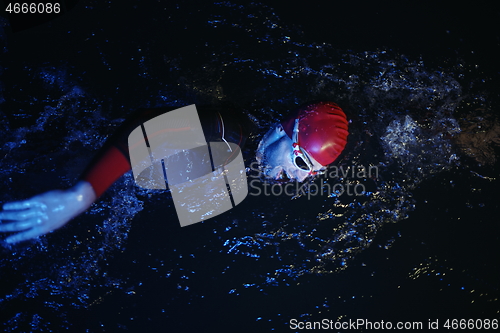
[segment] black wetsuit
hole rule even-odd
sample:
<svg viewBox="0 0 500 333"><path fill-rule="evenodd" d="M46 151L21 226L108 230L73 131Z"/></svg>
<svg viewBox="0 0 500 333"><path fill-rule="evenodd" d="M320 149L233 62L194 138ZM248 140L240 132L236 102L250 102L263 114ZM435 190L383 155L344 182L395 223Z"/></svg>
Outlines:
<svg viewBox="0 0 500 333"><path fill-rule="evenodd" d="M89 182L92 186L97 196L98 197L104 193L113 183L125 173L131 169L130 155L128 144L128 139L131 132L143 123L160 115L179 108L180 107L172 107L170 108L142 109L135 112L121 125L117 131L105 144L93 160L87 167L80 178ZM243 115L241 111L233 107L223 106L196 106L203 131L207 142L218 142L225 141L234 143L243 148L250 131L250 121ZM149 134L152 138L156 133Z"/></svg>

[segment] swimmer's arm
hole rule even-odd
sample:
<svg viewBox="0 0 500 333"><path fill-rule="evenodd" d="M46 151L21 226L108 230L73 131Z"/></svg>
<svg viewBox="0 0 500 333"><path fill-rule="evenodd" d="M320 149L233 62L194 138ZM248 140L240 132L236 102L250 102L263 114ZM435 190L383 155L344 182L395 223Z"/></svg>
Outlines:
<svg viewBox="0 0 500 333"><path fill-rule="evenodd" d="M93 188L89 182L82 180L72 187L66 190L57 190L51 191L38 195L26 200L7 203L3 205L3 209L0 213L0 232L11 232L22 231L5 239L6 243L15 243L34 238L60 228L72 219L87 210L97 198Z"/></svg>

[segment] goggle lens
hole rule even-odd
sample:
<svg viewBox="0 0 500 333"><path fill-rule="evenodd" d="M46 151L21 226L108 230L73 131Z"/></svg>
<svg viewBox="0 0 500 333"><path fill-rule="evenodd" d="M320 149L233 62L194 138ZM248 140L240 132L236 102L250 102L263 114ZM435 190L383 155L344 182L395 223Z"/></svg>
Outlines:
<svg viewBox="0 0 500 333"><path fill-rule="evenodd" d="M295 165L302 170L306 171L310 171L310 167L309 166L304 159L300 156L296 156L295 159Z"/></svg>

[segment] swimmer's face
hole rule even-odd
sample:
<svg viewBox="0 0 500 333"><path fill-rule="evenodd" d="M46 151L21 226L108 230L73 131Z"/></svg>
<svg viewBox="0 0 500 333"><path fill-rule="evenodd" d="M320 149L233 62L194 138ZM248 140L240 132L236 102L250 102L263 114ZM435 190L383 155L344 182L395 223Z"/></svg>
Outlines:
<svg viewBox="0 0 500 333"><path fill-rule="evenodd" d="M296 180L301 182L310 175L308 171L303 170L295 166L293 162L293 152L292 141L286 134L281 125L278 125L269 131L262 139L257 150L257 160L262 168L262 172L268 177L278 180ZM309 156L315 171L323 168L323 166Z"/></svg>

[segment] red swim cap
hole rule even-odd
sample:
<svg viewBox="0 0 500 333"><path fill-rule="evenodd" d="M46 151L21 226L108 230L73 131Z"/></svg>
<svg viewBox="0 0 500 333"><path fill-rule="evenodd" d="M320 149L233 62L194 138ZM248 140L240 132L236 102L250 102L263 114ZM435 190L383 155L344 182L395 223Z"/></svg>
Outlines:
<svg viewBox="0 0 500 333"><path fill-rule="evenodd" d="M299 145L320 164L325 166L335 161L341 153L346 145L348 133L348 124L345 113L336 103L324 101L307 104L301 107L288 118L282 122L283 128L288 136L292 138L295 123L295 119L299 118Z"/></svg>

